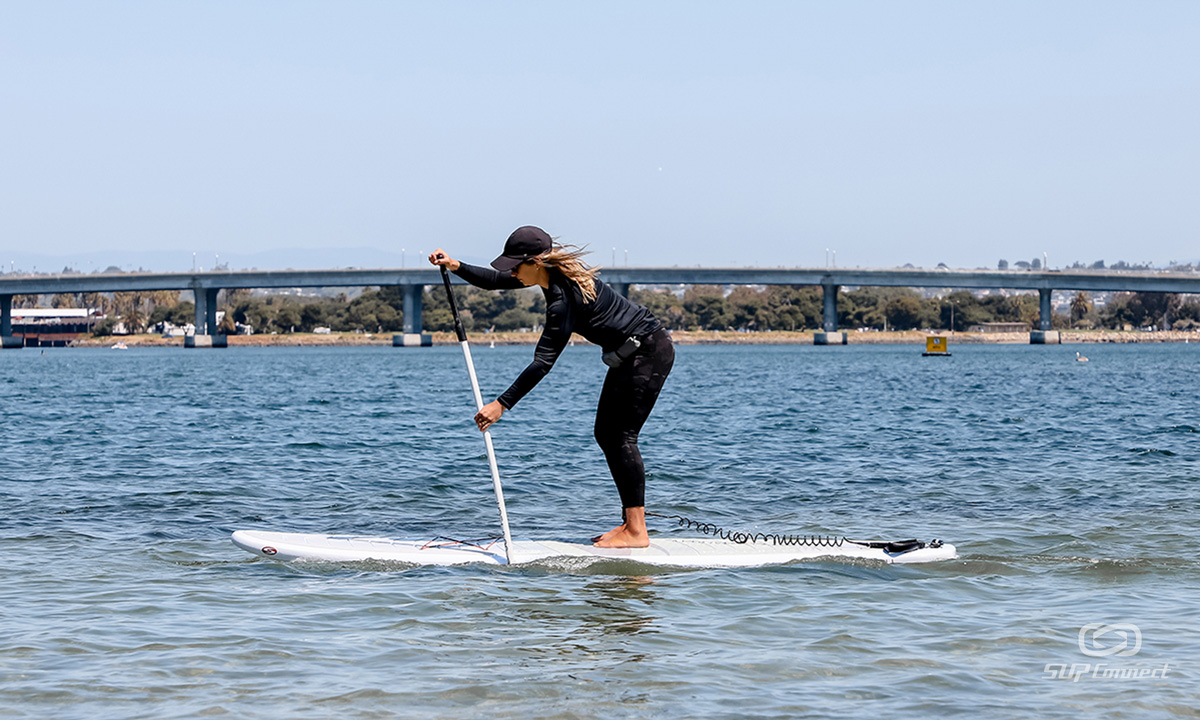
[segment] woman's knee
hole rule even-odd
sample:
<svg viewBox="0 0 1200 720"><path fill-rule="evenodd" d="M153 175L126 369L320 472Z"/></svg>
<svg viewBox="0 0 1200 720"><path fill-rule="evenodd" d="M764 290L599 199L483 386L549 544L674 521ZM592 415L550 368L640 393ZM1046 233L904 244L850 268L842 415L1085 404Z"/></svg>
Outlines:
<svg viewBox="0 0 1200 720"><path fill-rule="evenodd" d="M597 422L594 428L594 439L601 448L607 452L611 450L618 450L625 446L637 446L639 432L612 426L606 423Z"/></svg>
<svg viewBox="0 0 1200 720"><path fill-rule="evenodd" d="M602 449L614 448L620 445L620 440L619 433L614 431L610 425L597 421L594 427L593 435L596 442Z"/></svg>

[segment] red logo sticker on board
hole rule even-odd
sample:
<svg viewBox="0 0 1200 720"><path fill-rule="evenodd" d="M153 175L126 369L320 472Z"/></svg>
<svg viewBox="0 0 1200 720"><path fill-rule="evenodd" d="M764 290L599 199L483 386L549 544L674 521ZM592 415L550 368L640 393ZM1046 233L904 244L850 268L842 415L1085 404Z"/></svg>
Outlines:
<svg viewBox="0 0 1200 720"><path fill-rule="evenodd" d="M261 549L262 553L269 556L274 556L278 552L274 547L266 546Z"/></svg>

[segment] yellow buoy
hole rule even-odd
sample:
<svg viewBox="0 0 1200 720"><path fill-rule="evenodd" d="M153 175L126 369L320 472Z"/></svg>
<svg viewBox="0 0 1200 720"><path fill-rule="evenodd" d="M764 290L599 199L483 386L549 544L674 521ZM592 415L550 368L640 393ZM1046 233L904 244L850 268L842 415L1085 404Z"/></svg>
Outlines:
<svg viewBox="0 0 1200 720"><path fill-rule="evenodd" d="M948 338L941 336L926 336L926 349L922 356L950 356L951 354L948 349Z"/></svg>

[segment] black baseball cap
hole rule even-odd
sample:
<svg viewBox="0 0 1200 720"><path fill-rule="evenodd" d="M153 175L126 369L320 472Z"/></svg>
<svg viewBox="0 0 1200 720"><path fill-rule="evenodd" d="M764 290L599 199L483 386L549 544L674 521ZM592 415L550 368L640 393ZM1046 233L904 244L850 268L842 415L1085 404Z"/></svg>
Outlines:
<svg viewBox="0 0 1200 720"><path fill-rule="evenodd" d="M506 241L503 253L490 263L492 267L501 272L510 272L517 266L528 259L549 251L552 247L552 238L543 230L534 226L523 226L514 231Z"/></svg>

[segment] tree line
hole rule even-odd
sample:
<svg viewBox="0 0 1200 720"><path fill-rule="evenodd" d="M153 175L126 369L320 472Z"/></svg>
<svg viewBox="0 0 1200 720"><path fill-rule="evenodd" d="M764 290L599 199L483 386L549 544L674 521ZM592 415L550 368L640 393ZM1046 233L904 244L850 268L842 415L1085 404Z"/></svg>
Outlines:
<svg viewBox="0 0 1200 720"><path fill-rule="evenodd" d="M631 299L649 308L672 330L794 331L819 329L823 323L823 289L815 286L738 286L727 292L722 286L689 286L680 294L666 290L632 288ZM1022 322L1036 328L1040 318L1038 294L979 295L963 290L930 299L909 288L864 287L840 292L837 305L839 329L964 331L974 325L995 322ZM220 331L232 334L237 324L251 326L256 333L310 332L322 326L337 332L399 332L403 325L403 298L399 286L366 289L358 297L301 297L285 295L255 295L247 290L222 291L217 306L226 313ZM1074 294L1068 312L1053 315L1054 329L1117 329L1151 327L1183 330L1200 329L1200 299L1169 293L1116 293L1100 308L1083 292ZM52 296L52 307L98 307L109 317L95 328L98 334L110 334L120 321L128 332L143 332L165 322L182 326L194 321L194 303L181 300L178 291L73 294ZM488 291L472 287L456 287L456 296L465 327L469 332L538 330L544 319L545 303L540 290ZM423 296L423 330L453 331L452 317L443 290L433 285ZM32 306L36 297L16 296L14 307Z"/></svg>
<svg viewBox="0 0 1200 720"><path fill-rule="evenodd" d="M762 290L740 285L727 294L718 286L691 286L680 296L668 291L632 291L631 298L650 308L669 328L687 330L794 330L819 329L823 323L823 288L810 286L771 286ZM1001 322L1020 322L1036 328L1040 321L1040 299L1036 293L978 296L964 289L939 297L926 298L911 288L865 287L839 293L837 304L839 329L906 330L945 330L964 331L974 325ZM1087 293L1079 292L1071 300L1069 313L1052 315L1054 329L1115 329L1153 327L1184 330L1200 328L1200 300L1170 293L1116 293L1104 307L1097 307Z"/></svg>

